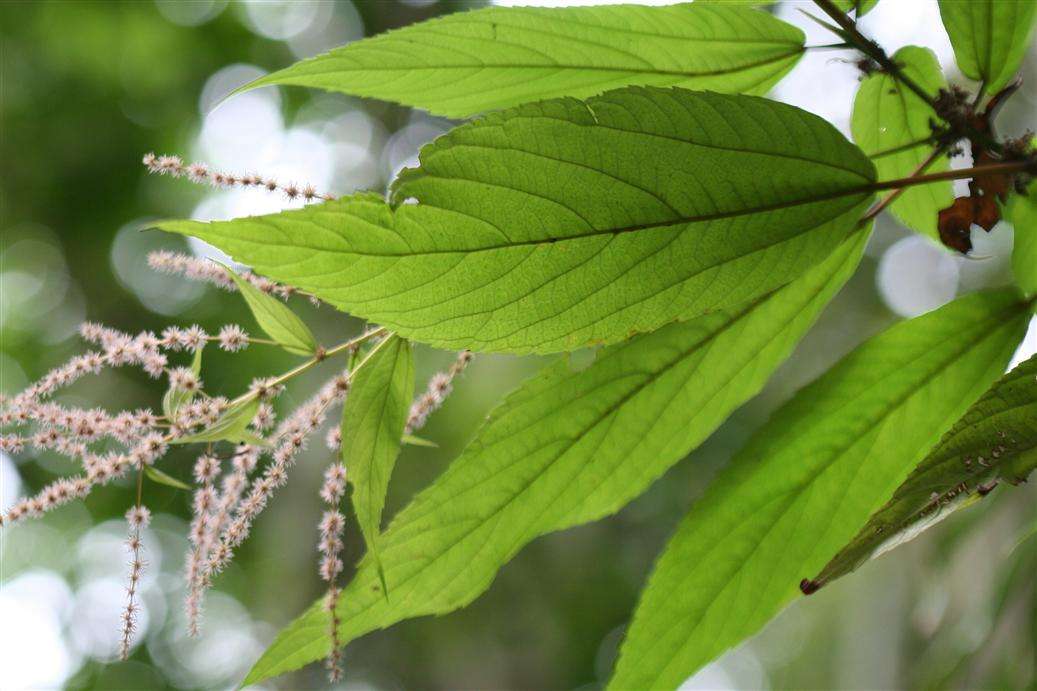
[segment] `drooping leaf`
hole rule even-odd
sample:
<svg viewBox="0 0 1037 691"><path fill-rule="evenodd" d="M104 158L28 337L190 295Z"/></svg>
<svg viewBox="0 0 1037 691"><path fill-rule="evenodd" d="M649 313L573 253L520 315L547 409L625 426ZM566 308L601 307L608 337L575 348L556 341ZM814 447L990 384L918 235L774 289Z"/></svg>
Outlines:
<svg viewBox="0 0 1037 691"><path fill-rule="evenodd" d="M823 262L792 283L750 305L667 326L604 350L589 367L575 372L564 357L516 390L493 412L472 443L448 470L396 517L382 537L382 562L392 596L389 603L379 594L375 566L366 558L339 603L342 642L410 617L450 612L472 601L489 586L498 570L536 536L601 518L618 510L713 432L735 408L756 394L856 267L869 233L860 231ZM326 613L316 606L284 630L250 674L247 683L255 683L323 657L328 650Z"/></svg>
<svg viewBox="0 0 1037 691"><path fill-rule="evenodd" d="M1031 185L1028 196L1017 195L1012 198L1008 207L1008 219L1014 226L1014 243L1012 259L1012 266L1016 281L1024 293L1028 295L1037 294L1037 196L1037 185Z"/></svg>
<svg viewBox="0 0 1037 691"><path fill-rule="evenodd" d="M800 30L768 14L746 7L686 4L663 7L612 6L569 8L498 7L451 14L346 45L258 79L245 88L274 84L307 86L394 101L450 117L466 117L485 111L561 96L586 97L628 85L673 86L730 93L764 94L795 65L803 51L804 35Z"/></svg>
<svg viewBox="0 0 1037 691"><path fill-rule="evenodd" d="M341 427L341 454L343 462L349 470L350 481L354 486L353 503L369 552L377 559L382 512L391 474L397 457L414 390L414 371L412 351L406 340L394 335L377 345L355 369L349 395L344 406Z"/></svg>
<svg viewBox="0 0 1037 691"><path fill-rule="evenodd" d="M903 148L932 136L930 122L937 120L932 107L890 75L879 72L865 77L855 98L851 122L854 140L866 154L872 157L880 179L897 179L913 175L934 150L931 144ZM953 198L951 181L906 188L890 207L891 212L907 227L938 240L937 221L939 211L951 205ZM934 96L940 88L946 88L946 82L935 55L927 48L907 46L896 52L892 58L914 82ZM938 172L950 169L947 156L941 156L927 168L927 172Z"/></svg>
<svg viewBox="0 0 1037 691"><path fill-rule="evenodd" d="M153 466L145 466L145 473L149 479L157 483L183 490L192 490L193 488L188 484L164 472Z"/></svg>
<svg viewBox="0 0 1037 691"><path fill-rule="evenodd" d="M1026 479L1037 464L1037 355L1006 374L972 406L896 491L890 501L871 517L866 525L807 585L808 590L815 590L855 569L867 560L905 542L954 511L977 500L991 491L998 482L1017 483Z"/></svg>
<svg viewBox="0 0 1037 691"><path fill-rule="evenodd" d="M182 406L192 401L198 390L186 390L175 387L171 385L164 394L162 401L162 408L164 416L169 420L173 420ZM196 349L191 366L191 370L195 376L200 376L204 346Z"/></svg>
<svg viewBox="0 0 1037 691"><path fill-rule="evenodd" d="M757 631L796 595L802 575L816 572L852 537L974 400L1002 373L1026 328L1025 307L1013 290L969 295L930 313L895 326L866 342L777 411L691 509L657 562L629 628L611 686L617 689L673 688L729 647Z"/></svg>
<svg viewBox="0 0 1037 691"><path fill-rule="evenodd" d="M846 238L872 196L873 165L826 121L796 108L759 98L631 87L583 102L566 99L527 105L462 126L423 148L420 168L403 172L394 189L395 210L369 194L277 214L208 224L189 221L162 222L159 228L204 239L271 278L312 292L337 307L386 326L408 338L445 348L521 352L553 352L621 340L667 323L738 305L782 286L822 259Z"/></svg>
<svg viewBox="0 0 1037 691"><path fill-rule="evenodd" d="M228 267L224 267L236 285L261 329L273 340L289 352L300 355L313 355L317 349L317 342L309 328L289 307L273 296L263 292L241 277Z"/></svg>
<svg viewBox="0 0 1037 691"><path fill-rule="evenodd" d="M255 398L251 398L231 406L224 411L212 426L193 434L184 436L171 440L172 444L227 441L234 443L246 443L256 445L265 445L264 440L248 430L247 427L254 417L259 407L259 401Z"/></svg>
<svg viewBox="0 0 1037 691"><path fill-rule="evenodd" d="M985 81L987 93L996 93L1014 77L1029 45L1037 9L1037 4L1031 0L939 0L942 21L950 38L959 68L969 78Z"/></svg>

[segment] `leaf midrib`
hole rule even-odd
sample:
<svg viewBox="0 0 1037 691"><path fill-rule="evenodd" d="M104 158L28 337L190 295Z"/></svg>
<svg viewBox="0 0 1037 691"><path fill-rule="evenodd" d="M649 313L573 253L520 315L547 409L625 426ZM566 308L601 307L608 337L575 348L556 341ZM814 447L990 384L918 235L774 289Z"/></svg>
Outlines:
<svg viewBox="0 0 1037 691"><path fill-rule="evenodd" d="M617 67L563 63L546 64L542 63L494 63L476 62L465 64L441 64L433 65L423 64L409 65L403 64L390 67L379 66L343 68L328 64L326 69L309 71L295 75L274 75L257 83L287 83L295 79L322 76L328 74L355 73L408 72L485 69L546 70L554 72L569 70L592 72L604 72L635 75L642 74L652 74L692 78L699 77L721 76L746 71L784 61L801 53L803 49L798 50L754 62L749 62L729 68L697 71L671 70L657 68ZM343 56L328 59L327 61L353 59ZM479 93L472 93L471 97L478 97Z"/></svg>

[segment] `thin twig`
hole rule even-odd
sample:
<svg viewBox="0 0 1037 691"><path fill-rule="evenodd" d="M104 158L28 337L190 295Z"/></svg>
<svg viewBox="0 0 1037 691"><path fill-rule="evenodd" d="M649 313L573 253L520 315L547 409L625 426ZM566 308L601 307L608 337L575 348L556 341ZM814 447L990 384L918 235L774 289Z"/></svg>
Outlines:
<svg viewBox="0 0 1037 691"><path fill-rule="evenodd" d="M890 58L879 44L861 33L855 23L830 0L813 0L816 5L840 26L846 34L845 38L849 41L859 50L876 61L884 71L913 91L927 103L935 108L935 98L910 77Z"/></svg>
<svg viewBox="0 0 1037 691"><path fill-rule="evenodd" d="M860 225L863 225L870 221L891 205L904 191L907 188L902 187L893 191L874 206L860 219ZM946 151L946 146L942 146L933 150L925 160L921 162L917 168L912 172L911 177L919 176L941 156Z"/></svg>

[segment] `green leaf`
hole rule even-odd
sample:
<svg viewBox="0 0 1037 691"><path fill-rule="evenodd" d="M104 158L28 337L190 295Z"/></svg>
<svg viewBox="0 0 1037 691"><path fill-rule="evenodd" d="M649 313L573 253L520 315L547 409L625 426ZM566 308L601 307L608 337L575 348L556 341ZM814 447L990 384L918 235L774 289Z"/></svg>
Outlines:
<svg viewBox="0 0 1037 691"><path fill-rule="evenodd" d="M864 15L872 9L877 4L878 0L835 0L834 4L842 11L848 13L852 10L856 12L856 16L860 17Z"/></svg>
<svg viewBox="0 0 1037 691"><path fill-rule="evenodd" d="M1036 4L1033 0L940 0L939 4L942 21L949 35L958 66L967 77L986 82L986 93L995 93L1013 79L1027 50L1034 24Z"/></svg>
<svg viewBox="0 0 1037 691"><path fill-rule="evenodd" d="M1012 257L1012 269L1017 283L1026 295L1037 295L1037 195L1037 185L1032 185L1028 195L1015 195L1009 202L1007 215L1014 228L1014 245Z"/></svg>
<svg viewBox="0 0 1037 691"><path fill-rule="evenodd" d="M236 285L257 322L266 334L288 352L307 356L315 354L318 346L315 338L307 326L289 307L273 296L263 292L238 275L228 267L224 267Z"/></svg>
<svg viewBox="0 0 1037 691"><path fill-rule="evenodd" d="M560 96L585 97L628 85L673 86L730 93L764 94L792 68L803 53L804 35L800 30L764 12L743 7L686 4L667 7L614 6L571 8L491 8L452 14L358 41L263 77L244 88L275 84L307 86L393 101L451 117L467 117L477 113Z"/></svg>
<svg viewBox="0 0 1037 691"><path fill-rule="evenodd" d="M854 139L864 152L872 158L881 179L897 179L912 176L933 151L933 144L902 148L931 137L930 122L937 120L932 107L912 91L887 74L875 73L864 79L854 101L851 128ZM951 204L954 196L951 181L906 188L889 209L907 227L939 241L937 226L938 212ZM934 95L947 85L935 55L927 48L907 46L896 52L892 59L902 67L904 72L928 93ZM947 156L941 156L927 168L927 172L940 172L950 169Z"/></svg>
<svg viewBox="0 0 1037 691"><path fill-rule="evenodd" d="M410 617L448 612L468 604L489 587L498 569L537 536L601 518L617 511L705 439L740 405L757 393L855 269L869 233L860 231L798 280L749 305L674 324L601 351L590 366L575 372L563 356L515 391L491 415L470 445L450 468L394 519L382 537L382 563L393 598L388 603L379 595L376 569L367 558L339 601L340 637L343 642ZM246 683L256 683L325 656L329 648L327 614L317 605L282 632L251 673Z"/></svg>
<svg viewBox="0 0 1037 691"><path fill-rule="evenodd" d="M183 482L152 466L145 466L145 473L149 479L157 483L183 490L192 490L193 488L188 484Z"/></svg>
<svg viewBox="0 0 1037 691"><path fill-rule="evenodd" d="M863 344L778 410L694 505L663 552L645 589L622 648L611 688L673 688L726 649L756 632L799 592L797 585L805 574L815 573L849 540L968 407L1003 372L1026 327L1025 308L1013 290L969 295L926 315L899 324Z"/></svg>
<svg viewBox="0 0 1037 691"><path fill-rule="evenodd" d="M257 445L266 445L264 440L246 429L257 412L259 405L259 399L251 398L234 405L223 412L213 425L197 433L173 439L171 444L183 444L205 442L227 441L235 443L245 443Z"/></svg>
<svg viewBox="0 0 1037 691"><path fill-rule="evenodd" d="M1024 480L1037 465L1037 357L1033 357L1005 375L975 403L895 492L891 500L870 518L867 524L822 570L812 582L812 589L816 589L854 570L871 557L877 556L910 539L957 509L974 502L989 492L998 481L1014 484Z"/></svg>
<svg viewBox="0 0 1037 691"><path fill-rule="evenodd" d="M349 395L344 406L341 427L341 457L349 472L350 482L354 485L353 502L359 524L370 552L377 561L382 511L414 392L414 368L411 348L406 340L394 335L378 344L355 369Z"/></svg>
<svg viewBox="0 0 1037 691"><path fill-rule="evenodd" d="M402 436L401 441L403 444L431 448L438 448L438 444L430 440L412 434L408 434Z"/></svg>
<svg viewBox="0 0 1037 691"><path fill-rule="evenodd" d="M420 168L403 172L394 188L395 210L368 194L273 215L210 223L170 220L157 227L206 240L273 279L310 291L334 305L413 339L447 349L523 352L553 352L618 341L671 322L738 305L784 285L828 255L848 235L873 196L874 169L869 160L826 121L799 109L760 98L631 87L583 102L565 99L524 106L462 126L422 149Z"/></svg>
<svg viewBox="0 0 1037 691"><path fill-rule="evenodd" d="M170 386L163 396L162 403L162 408L164 416L171 421L175 418L177 413L182 406L192 401L197 392L197 389L189 391ZM196 376L200 376L204 346L196 350L192 361L191 370Z"/></svg>

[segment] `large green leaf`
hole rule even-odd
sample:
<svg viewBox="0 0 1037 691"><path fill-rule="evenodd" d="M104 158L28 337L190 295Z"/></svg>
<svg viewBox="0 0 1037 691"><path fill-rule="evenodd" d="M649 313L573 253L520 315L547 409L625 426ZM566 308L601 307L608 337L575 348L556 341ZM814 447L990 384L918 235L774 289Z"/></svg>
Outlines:
<svg viewBox="0 0 1037 691"><path fill-rule="evenodd" d="M522 352L553 352L621 340L672 321L742 304L788 282L822 259L846 238L872 197L873 165L826 121L794 107L754 97L628 87L585 102L563 99L524 106L459 127L424 148L419 168L403 172L394 189L395 209L369 194L279 214L212 223L173 220L158 227L201 238L274 279L309 291L338 307L388 327L406 337L444 348Z"/></svg>
<svg viewBox="0 0 1037 691"><path fill-rule="evenodd" d="M1033 0L940 0L939 4L942 21L949 35L959 68L968 77L986 82L987 93L995 93L1014 77L1027 50L1034 23L1037 2Z"/></svg>
<svg viewBox="0 0 1037 691"><path fill-rule="evenodd" d="M1012 259L1012 266L1016 281L1025 294L1030 295L1037 294L1037 195L1037 183L1032 186L1027 195L1016 195L1011 199L1008 209L1008 219L1014 226L1014 245Z"/></svg>
<svg viewBox="0 0 1037 691"><path fill-rule="evenodd" d="M684 5L665 7L614 6L571 8L490 8L453 14L349 44L261 78L246 88L272 84L307 86L399 102L450 117L466 117L483 111L561 96L585 97L627 85L676 86L730 93L763 94L792 68L803 52L804 36L800 30L764 12L745 7Z"/></svg>
<svg viewBox="0 0 1037 691"><path fill-rule="evenodd" d="M852 133L855 141L867 155L871 156L881 179L896 179L912 175L932 152L932 144L903 148L932 136L930 122L936 119L932 107L890 75L879 72L865 78L855 98L851 122ZM937 221L939 210L949 207L953 200L953 191L950 181L906 188L891 206L891 211L905 226L938 240ZM935 55L927 48L907 46L896 52L892 59L923 89L935 96L938 90L947 85ZM933 172L949 170L949 162L946 156L940 156L926 171Z"/></svg>
<svg viewBox="0 0 1037 691"><path fill-rule="evenodd" d="M1024 480L1037 465L1037 356L1020 365L1003 377L977 401L896 491L890 501L873 515L852 541L837 554L807 586L809 590L815 590L855 569L871 557L876 556L909 539L962 506L967 505L988 493L999 480L1014 483Z"/></svg>
<svg viewBox="0 0 1037 691"><path fill-rule="evenodd" d="M343 411L341 427L341 455L354 488L352 501L369 551L377 558L382 512L391 474L397 458L410 404L414 394L414 368L411 348L406 340L393 335L375 347L357 367Z"/></svg>
<svg viewBox="0 0 1037 691"><path fill-rule="evenodd" d="M805 574L815 573L856 533L945 432L1003 371L1026 328L1025 307L1014 290L968 295L936 311L895 326L862 345L777 411L689 512L661 556L646 587L621 651L611 688L673 688L727 648L754 633L799 592L798 584Z"/></svg>
<svg viewBox="0 0 1037 691"><path fill-rule="evenodd" d="M396 517L382 538L382 561L390 590L389 602L382 597L372 559L365 559L339 603L343 642L409 617L444 613L462 607L488 588L496 573L522 546L540 535L596 519L618 510L703 440L739 405L754 396L856 267L868 235L862 230L801 278L754 304L666 327L602 351L593 365L576 373L563 358L523 385L494 411L473 442L448 470ZM254 683L323 657L328 650L326 614L317 606L285 629L252 671L247 682Z"/></svg>

